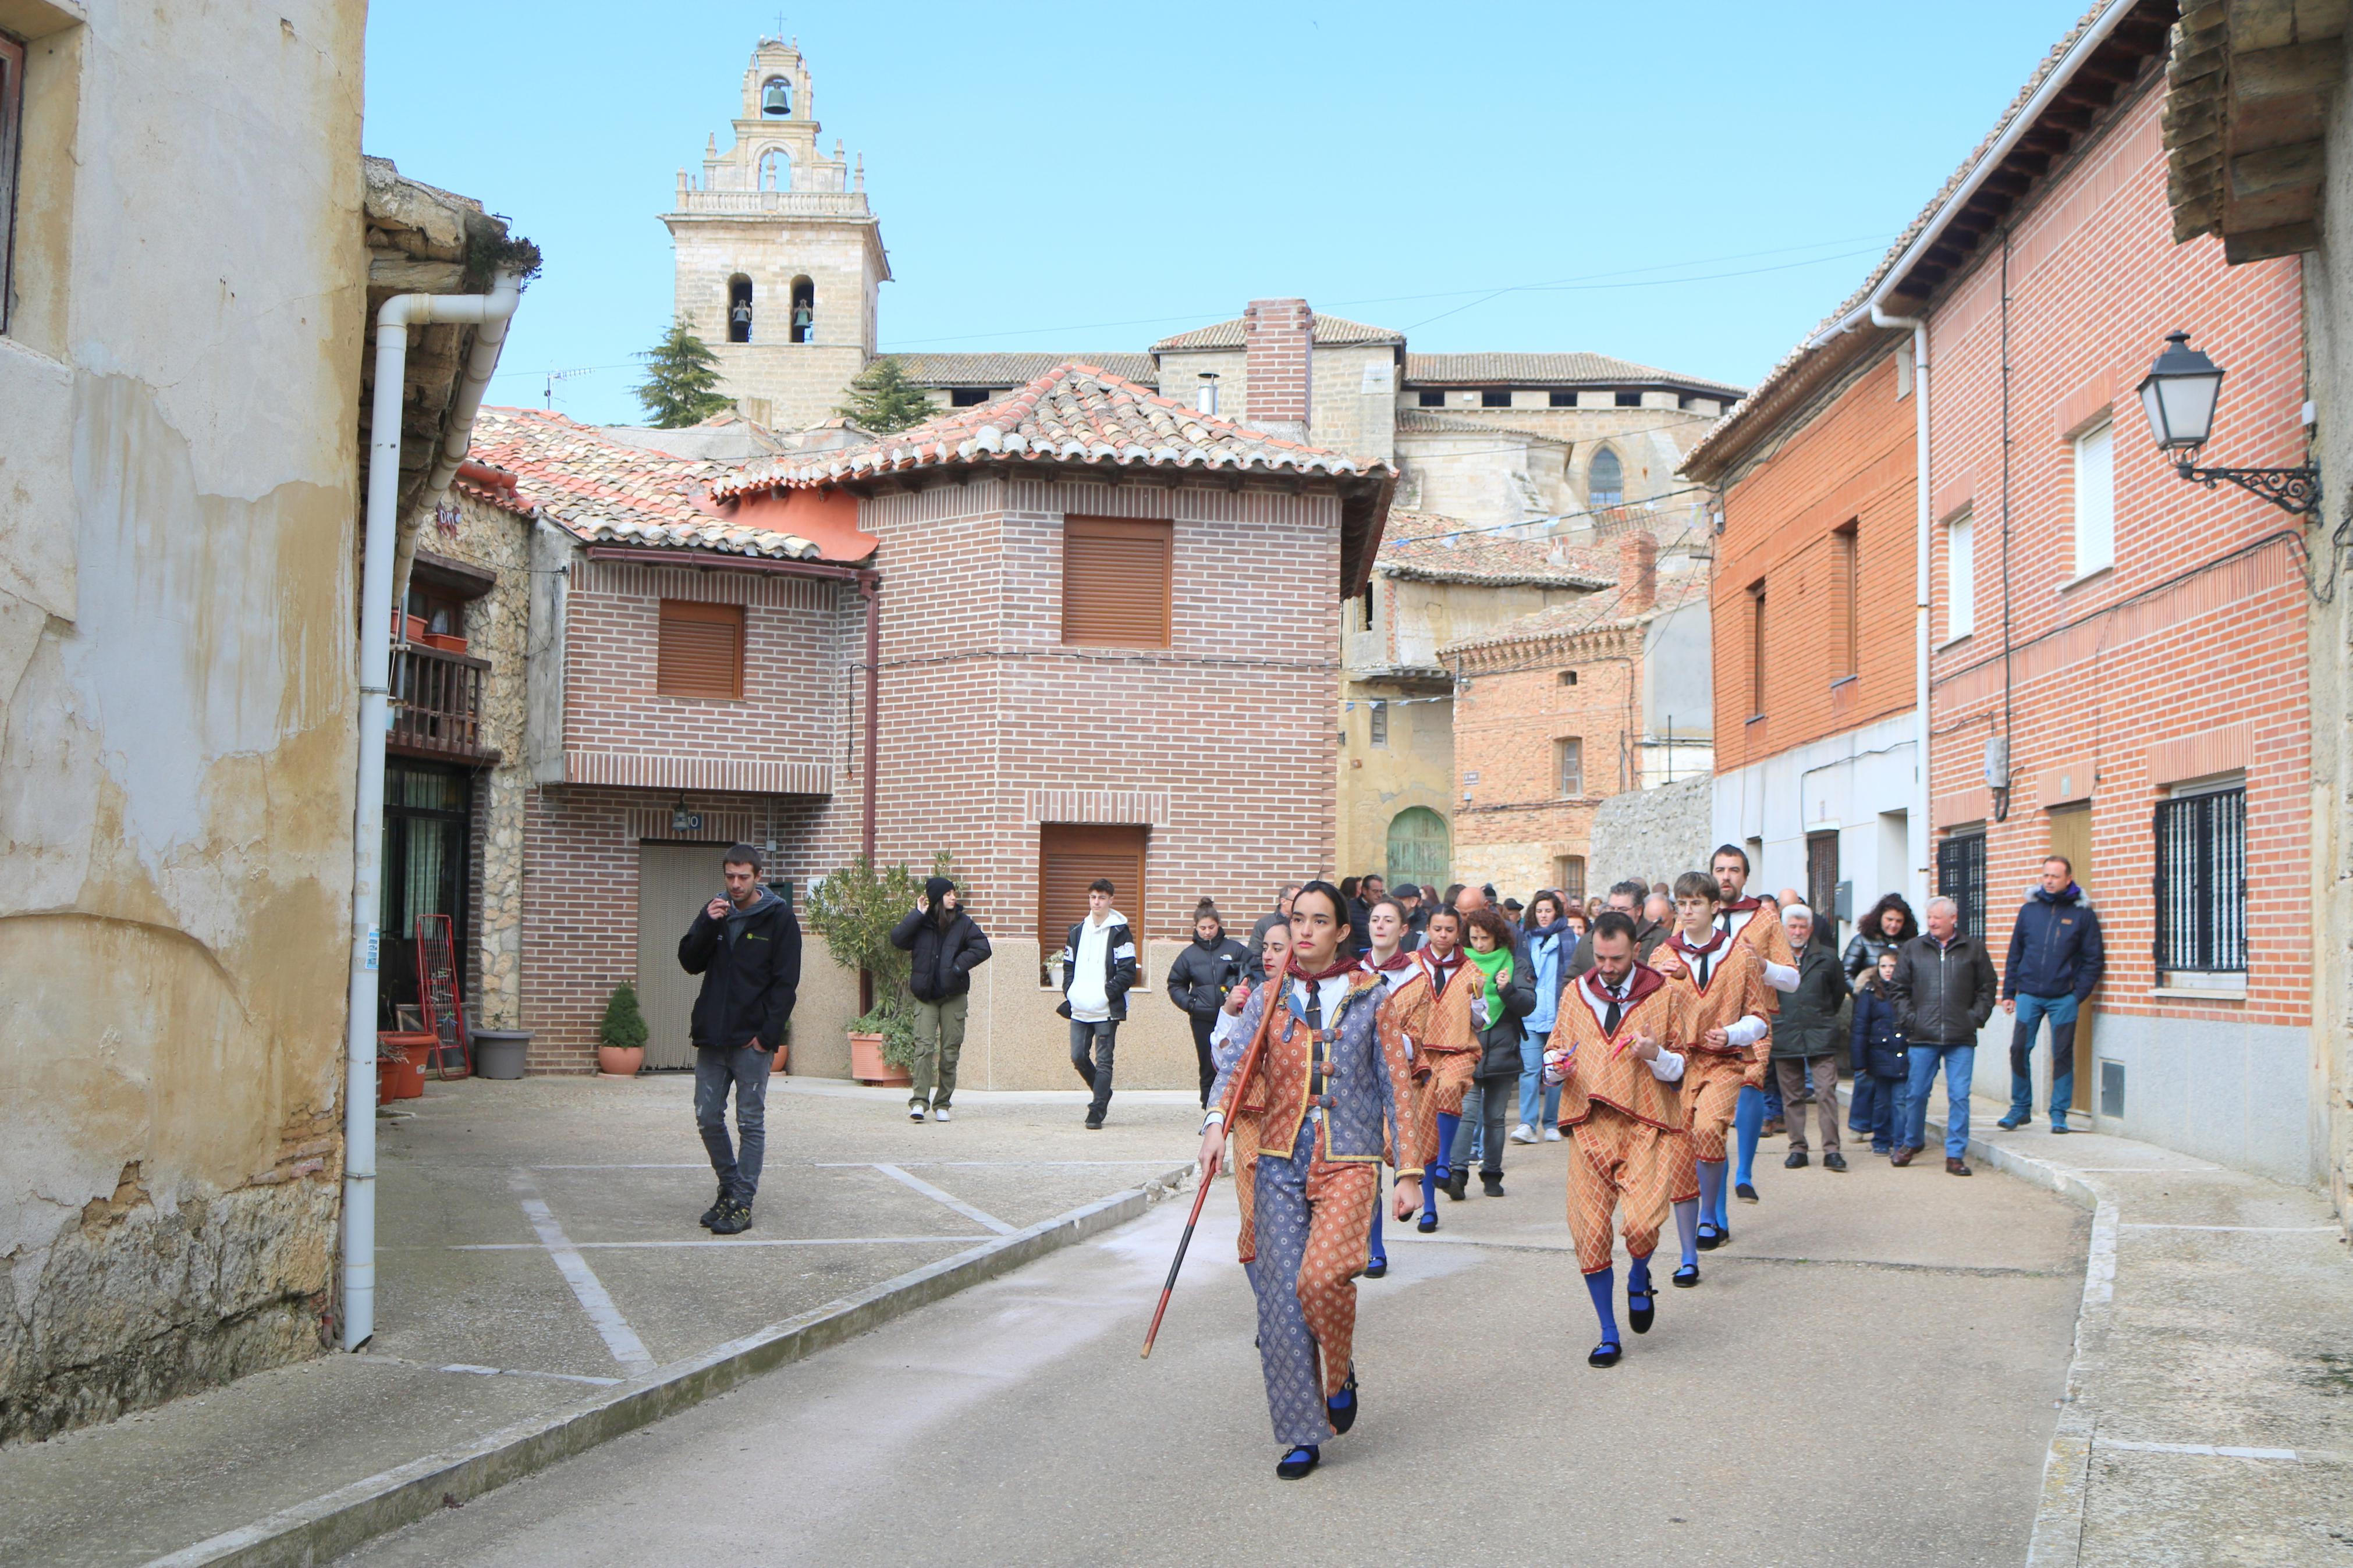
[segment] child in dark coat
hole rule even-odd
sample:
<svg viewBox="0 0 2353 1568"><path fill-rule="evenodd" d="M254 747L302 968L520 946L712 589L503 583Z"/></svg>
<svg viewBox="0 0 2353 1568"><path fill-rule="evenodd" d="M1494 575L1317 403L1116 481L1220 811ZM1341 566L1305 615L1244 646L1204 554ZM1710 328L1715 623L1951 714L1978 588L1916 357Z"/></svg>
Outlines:
<svg viewBox="0 0 2353 1568"><path fill-rule="evenodd" d="M1852 1074L1852 1124L1871 1133L1873 1152L1883 1156L1891 1153L1898 1128L1902 1128L1908 1068L1908 1047L1887 989L1894 973L1898 952L1892 944L1880 956L1874 970L1853 993L1851 1046Z"/></svg>

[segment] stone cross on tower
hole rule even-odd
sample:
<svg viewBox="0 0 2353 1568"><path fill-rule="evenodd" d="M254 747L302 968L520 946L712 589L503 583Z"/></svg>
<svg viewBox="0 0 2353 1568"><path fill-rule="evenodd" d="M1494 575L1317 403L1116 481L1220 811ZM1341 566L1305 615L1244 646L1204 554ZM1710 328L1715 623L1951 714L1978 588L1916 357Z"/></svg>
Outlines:
<svg viewBox="0 0 2353 1568"><path fill-rule="evenodd" d="M795 39L760 38L744 75L730 147L707 151L699 181L681 169L674 209L664 215L675 251L675 310L720 358L723 387L748 417L781 429L797 429L827 419L876 351L879 285L891 276L877 221L836 142L830 156L819 147L810 72Z"/></svg>

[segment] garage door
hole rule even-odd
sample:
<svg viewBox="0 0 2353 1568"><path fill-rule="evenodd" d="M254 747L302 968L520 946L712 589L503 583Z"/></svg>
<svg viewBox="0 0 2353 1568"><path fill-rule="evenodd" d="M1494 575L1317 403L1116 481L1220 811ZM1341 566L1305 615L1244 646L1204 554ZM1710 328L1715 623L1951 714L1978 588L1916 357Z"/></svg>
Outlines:
<svg viewBox="0 0 2353 1568"><path fill-rule="evenodd" d="M637 984L642 1013L649 1029L645 1065L649 1068L691 1068L694 1055L689 1034L692 1008L701 979L683 971L677 961L678 944L702 907L724 890L720 863L723 845L641 843L639 852Z"/></svg>

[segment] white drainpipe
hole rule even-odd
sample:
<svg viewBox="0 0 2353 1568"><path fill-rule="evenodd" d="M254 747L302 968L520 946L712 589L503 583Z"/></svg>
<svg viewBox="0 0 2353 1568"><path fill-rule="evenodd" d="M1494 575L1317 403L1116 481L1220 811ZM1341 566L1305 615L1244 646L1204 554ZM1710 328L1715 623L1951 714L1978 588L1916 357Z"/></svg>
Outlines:
<svg viewBox="0 0 2353 1568"><path fill-rule="evenodd" d="M1930 701L1932 512L1930 455L1929 364L1926 319L1887 315L1874 298L1869 309L1872 325L1884 329L1909 328L1913 334L1915 421L1916 510L1915 671L1916 701L1915 729L1916 779L1908 821L1907 852L1922 879L1915 890L1921 900L1934 893L1934 879L1929 868L1930 817Z"/></svg>
<svg viewBox="0 0 2353 1568"><path fill-rule="evenodd" d="M348 1003L343 1245L343 1348L356 1351L374 1334L375 1256L377 964L385 762L395 577L405 363L409 326L434 322L476 324L480 330L450 411L449 435L429 477L423 505L433 506L465 455L473 418L520 296L520 279L501 272L485 295L401 294L385 300L379 310L360 612L358 740L353 886L353 943Z"/></svg>

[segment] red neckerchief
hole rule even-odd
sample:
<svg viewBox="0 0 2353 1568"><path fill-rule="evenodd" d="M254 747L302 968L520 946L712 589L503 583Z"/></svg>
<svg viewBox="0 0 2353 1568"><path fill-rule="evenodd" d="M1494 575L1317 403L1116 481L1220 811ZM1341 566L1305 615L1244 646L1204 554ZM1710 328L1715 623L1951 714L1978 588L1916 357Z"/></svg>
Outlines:
<svg viewBox="0 0 2353 1568"><path fill-rule="evenodd" d="M1312 974L1299 968L1295 956L1289 963L1285 977L1298 979L1311 984L1350 973L1359 967L1359 960L1353 953L1344 957L1338 957L1329 967Z"/></svg>
<svg viewBox="0 0 2353 1568"><path fill-rule="evenodd" d="M1638 1005L1665 984L1663 978L1654 970L1637 960L1630 970L1623 994L1617 997L1621 1008L1620 1028L1623 1030ZM1582 982L1595 998L1606 1004L1612 999L1613 991L1602 982L1597 968L1587 972Z"/></svg>
<svg viewBox="0 0 2353 1568"><path fill-rule="evenodd" d="M1750 895L1738 900L1725 902L1719 906L1718 918L1727 914L1753 912L1762 906L1763 900L1759 896Z"/></svg>
<svg viewBox="0 0 2353 1568"><path fill-rule="evenodd" d="M1452 952L1451 960L1440 960L1432 955L1433 950L1426 947L1417 951L1413 956L1420 962L1426 973L1436 971L1430 984L1433 993L1441 994L1450 983L1453 973L1459 972L1464 961L1465 950L1459 945Z"/></svg>
<svg viewBox="0 0 2353 1568"><path fill-rule="evenodd" d="M1362 967L1369 973L1393 973L1408 966L1413 962L1414 953L1401 949L1384 963L1376 963L1368 952L1361 961Z"/></svg>
<svg viewBox="0 0 2353 1568"><path fill-rule="evenodd" d="M1711 927L1710 940L1704 945L1695 947L1689 943L1679 926L1667 940L1667 945L1685 958L1685 974L1693 980L1695 989L1705 991L1699 984L1694 967L1688 961L1700 955L1715 953L1718 948L1726 944L1729 940L1721 930Z"/></svg>

